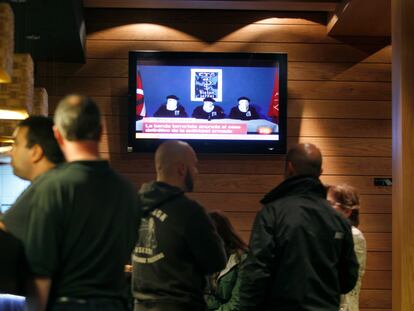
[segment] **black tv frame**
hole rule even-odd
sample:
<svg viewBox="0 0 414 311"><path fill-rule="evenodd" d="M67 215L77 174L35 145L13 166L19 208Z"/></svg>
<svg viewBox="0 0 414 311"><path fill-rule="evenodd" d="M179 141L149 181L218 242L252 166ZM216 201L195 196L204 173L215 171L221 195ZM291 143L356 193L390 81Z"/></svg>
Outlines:
<svg viewBox="0 0 414 311"><path fill-rule="evenodd" d="M174 52L152 51L129 51L128 106L128 141L127 152L154 152L160 144L169 139L136 139L135 136L136 131L135 127L136 115L136 70L137 60L143 60L149 62L153 62L157 65L166 65L223 66L223 59L227 66L246 66L249 61L254 62L254 66L258 66L261 62L268 65L271 61L279 63L279 115L278 126L279 141L243 140L213 140L205 139L201 140L187 139L182 139L190 144L197 153L256 154L285 154L287 146L287 68L288 61L286 53L238 53L216 52Z"/></svg>

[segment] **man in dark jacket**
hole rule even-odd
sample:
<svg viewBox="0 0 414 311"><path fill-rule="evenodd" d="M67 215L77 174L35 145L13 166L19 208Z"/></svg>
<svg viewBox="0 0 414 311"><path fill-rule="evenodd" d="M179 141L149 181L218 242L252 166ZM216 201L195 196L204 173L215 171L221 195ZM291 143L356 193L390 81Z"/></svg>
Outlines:
<svg viewBox="0 0 414 311"><path fill-rule="evenodd" d="M154 311L192 311L205 310L205 303L203 297L203 292L205 285L205 276L221 270L226 264L225 252L222 243L213 226L211 221L201 205L186 197L184 192L192 191L194 178L197 173L196 165L197 159L193 149L186 143L178 141L168 141L160 146L157 151L155 157L157 176L157 181L142 186L139 193L139 206L143 212L139 233L139 239L134 251L132 259L133 265L133 293L135 300L135 311L149 310Z"/></svg>
<svg viewBox="0 0 414 311"><path fill-rule="evenodd" d="M250 242L251 251L242 269L240 300L240 310L315 311L338 311L340 294L350 291L355 285L358 275L358 264L354 252L351 227L329 204L325 199L326 191L319 179L321 172L322 157L318 148L311 144L299 144L289 151L286 158L285 181L266 195L262 200L264 207L258 214L255 221Z"/></svg>

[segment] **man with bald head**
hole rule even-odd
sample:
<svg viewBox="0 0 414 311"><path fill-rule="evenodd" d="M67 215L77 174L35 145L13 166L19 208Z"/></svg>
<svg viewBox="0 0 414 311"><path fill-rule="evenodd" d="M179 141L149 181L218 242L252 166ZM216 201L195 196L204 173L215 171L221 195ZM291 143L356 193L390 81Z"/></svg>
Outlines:
<svg viewBox="0 0 414 311"><path fill-rule="evenodd" d="M133 295L135 299L135 311L149 310L154 311L191 311L206 310L203 294L206 276L221 270L226 264L225 252L221 241L202 206L185 196L185 192L193 191L194 180L197 174L197 158L193 150L187 143L180 141L166 141L158 148L155 155L155 162L157 177L156 181L143 185L139 192L139 206L142 210L143 214L139 231L139 239L134 251L132 259L133 267Z"/></svg>
<svg viewBox="0 0 414 311"><path fill-rule="evenodd" d="M298 144L288 151L285 168L285 180L278 186L267 194L261 201L264 206L256 217L250 241L251 250L241 271L240 307L242 311L270 310L285 311L320 311L339 311L340 293L348 293L354 286L358 277L358 264L354 252L352 234L350 224L335 211L331 207L326 200L326 190L318 178L322 172L322 156L320 150L312 144Z"/></svg>
<svg viewBox="0 0 414 311"><path fill-rule="evenodd" d="M29 310L69 311L74 310L90 311L94 310L111 311L124 311L125 289L127 285L123 266L128 262L137 238L138 216L134 186L111 169L108 162L99 157L99 145L102 129L99 108L90 98L80 95L69 95L60 101L54 115L54 134L67 162L49 173L47 177L37 187L36 192L33 196L29 224L24 244L31 271L34 275L34 295L29 297L28 301Z"/></svg>

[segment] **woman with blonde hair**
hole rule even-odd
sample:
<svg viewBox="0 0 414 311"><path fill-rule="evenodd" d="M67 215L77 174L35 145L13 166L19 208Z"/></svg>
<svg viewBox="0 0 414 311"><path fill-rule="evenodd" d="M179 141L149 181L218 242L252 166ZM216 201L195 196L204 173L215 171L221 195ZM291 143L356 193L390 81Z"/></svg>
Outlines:
<svg viewBox="0 0 414 311"><path fill-rule="evenodd" d="M359 311L359 295L362 282L362 278L365 272L366 260L366 242L363 233L358 229L359 223L359 211L360 207L359 200L359 196L355 188L345 184L340 184L342 185L328 186L327 199L336 210L349 220L349 221L352 226L352 230L355 254L356 254L359 265L359 273L358 280L353 290L346 294L341 296L340 311Z"/></svg>

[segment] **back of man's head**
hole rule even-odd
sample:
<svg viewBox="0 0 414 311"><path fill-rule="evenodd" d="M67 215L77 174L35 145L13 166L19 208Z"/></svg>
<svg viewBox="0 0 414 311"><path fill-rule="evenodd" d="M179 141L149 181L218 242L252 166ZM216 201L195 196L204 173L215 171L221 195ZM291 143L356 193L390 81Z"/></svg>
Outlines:
<svg viewBox="0 0 414 311"><path fill-rule="evenodd" d="M157 180L176 186L186 191L193 191L194 179L197 172L197 158L193 149L188 143L181 141L171 140L160 145L155 154L155 163L157 175Z"/></svg>
<svg viewBox="0 0 414 311"><path fill-rule="evenodd" d="M54 118L55 124L64 139L71 141L84 141L89 140L94 141L98 141L100 140L102 125L101 127L100 113L99 108L92 99L86 96L74 94L76 95L69 95L65 97L60 101L56 110Z"/></svg>
<svg viewBox="0 0 414 311"><path fill-rule="evenodd" d="M292 147L288 152L286 157L285 178L286 178L298 175L308 175L313 176L319 178L322 172L322 155L319 149L315 145L308 143L298 144Z"/></svg>
<svg viewBox="0 0 414 311"><path fill-rule="evenodd" d="M40 146L43 151L44 155L48 161L54 164L58 164L64 162L64 157L62 152L54 136L53 129L53 121L49 118L42 116L31 116L26 119L20 122L17 127L20 128L27 127L27 141L26 148L31 148L36 144Z"/></svg>

